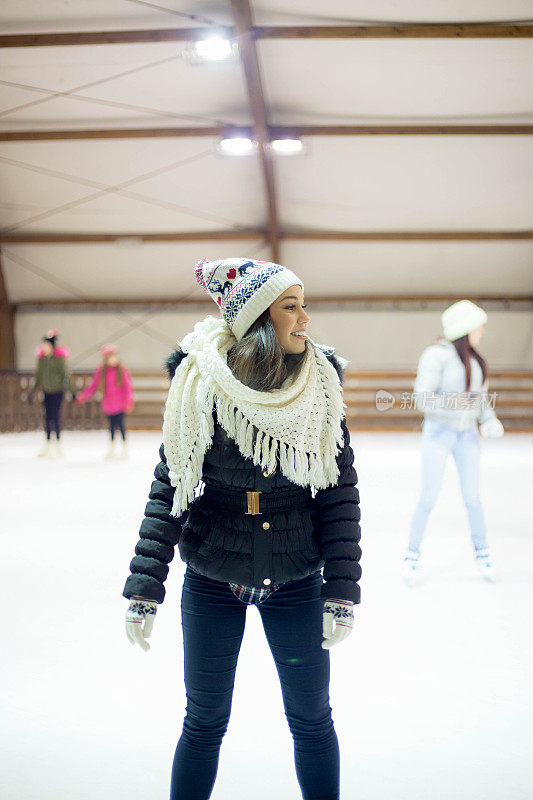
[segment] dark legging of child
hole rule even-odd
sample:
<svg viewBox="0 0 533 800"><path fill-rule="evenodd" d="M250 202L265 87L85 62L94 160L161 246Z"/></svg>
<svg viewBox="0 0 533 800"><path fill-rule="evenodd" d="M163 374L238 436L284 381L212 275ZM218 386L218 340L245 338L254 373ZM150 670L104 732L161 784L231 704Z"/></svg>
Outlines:
<svg viewBox="0 0 533 800"><path fill-rule="evenodd" d="M184 672L187 701L186 716L173 763L170 800L207 800L211 795L217 772L220 747L229 720L237 662L244 631L247 605L233 594L227 583L215 581L200 574L188 565L185 572L182 595L182 618L184 653ZM329 705L329 684L330 672L329 651L321 647L323 602L320 597L322 578L320 571L306 577L283 584L257 606L280 680L286 717L293 736L296 774L304 800L339 800L339 747Z"/></svg>
<svg viewBox="0 0 533 800"><path fill-rule="evenodd" d="M115 430L119 430L122 436L122 440L125 441L126 439L124 424L124 413L123 412L113 415L108 415L111 439L113 442L115 434Z"/></svg>
<svg viewBox="0 0 533 800"><path fill-rule="evenodd" d="M56 432L56 437L59 441L61 431L60 420L60 412L64 394L62 391L58 393L44 393L44 398L43 403L45 414L45 428L47 441L51 439L52 430Z"/></svg>

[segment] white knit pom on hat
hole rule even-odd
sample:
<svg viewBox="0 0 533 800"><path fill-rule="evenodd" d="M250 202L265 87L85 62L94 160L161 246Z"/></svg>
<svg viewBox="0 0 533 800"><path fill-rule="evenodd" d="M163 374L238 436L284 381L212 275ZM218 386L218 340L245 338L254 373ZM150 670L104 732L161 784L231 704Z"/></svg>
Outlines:
<svg viewBox="0 0 533 800"><path fill-rule="evenodd" d="M441 319L445 338L451 342L465 335L480 326L484 325L487 321L487 314L483 309L470 301L465 299L457 302L448 307L441 315Z"/></svg>
<svg viewBox="0 0 533 800"><path fill-rule="evenodd" d="M221 311L224 319L239 341L256 319L289 287L297 284L304 288L301 280L290 270L281 265L275 263L244 258L228 258L214 261L204 260L197 262L194 272L197 281L210 295Z"/></svg>

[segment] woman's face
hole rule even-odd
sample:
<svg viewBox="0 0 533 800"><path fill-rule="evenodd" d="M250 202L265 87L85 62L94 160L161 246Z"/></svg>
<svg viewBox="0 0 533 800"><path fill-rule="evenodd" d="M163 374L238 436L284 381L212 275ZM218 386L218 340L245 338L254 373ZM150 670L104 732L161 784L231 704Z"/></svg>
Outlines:
<svg viewBox="0 0 533 800"><path fill-rule="evenodd" d="M298 354L304 352L306 347L306 338L305 331L310 319L305 310L303 290L299 284L290 287L272 303L269 308L270 318L273 324L279 344L286 353ZM300 331L300 335L295 334Z"/></svg>
<svg viewBox="0 0 533 800"><path fill-rule="evenodd" d="M483 335L484 331L484 325L482 325L469 332L468 337L470 345L475 348L479 343Z"/></svg>
<svg viewBox="0 0 533 800"><path fill-rule="evenodd" d="M51 356L53 353L53 348L50 342L46 341L45 340L42 344L42 349L44 353L45 356Z"/></svg>
<svg viewBox="0 0 533 800"><path fill-rule="evenodd" d="M118 362L118 355L114 353L110 353L106 358L106 361L107 365L113 367L113 366L117 366Z"/></svg>

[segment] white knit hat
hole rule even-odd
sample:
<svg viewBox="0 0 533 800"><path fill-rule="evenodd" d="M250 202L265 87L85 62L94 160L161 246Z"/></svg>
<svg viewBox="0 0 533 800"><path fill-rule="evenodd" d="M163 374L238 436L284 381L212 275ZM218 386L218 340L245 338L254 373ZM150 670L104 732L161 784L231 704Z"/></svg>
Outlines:
<svg viewBox="0 0 533 800"><path fill-rule="evenodd" d="M470 301L465 299L457 302L448 307L441 315L441 319L445 338L451 342L467 334L476 328L485 324L487 320L487 315L484 310Z"/></svg>
<svg viewBox="0 0 533 800"><path fill-rule="evenodd" d="M197 281L211 296L220 309L225 320L238 340L242 338L254 321L289 287L297 284L304 288L301 280L290 270L278 264L244 258L229 258L221 260L211 261L207 260L199 261L195 266L195 276Z"/></svg>

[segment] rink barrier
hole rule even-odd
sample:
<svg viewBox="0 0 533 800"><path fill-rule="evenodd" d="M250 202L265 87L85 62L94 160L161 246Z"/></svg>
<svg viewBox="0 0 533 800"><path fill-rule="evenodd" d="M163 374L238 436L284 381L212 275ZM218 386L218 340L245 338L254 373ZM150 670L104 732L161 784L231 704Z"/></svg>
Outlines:
<svg viewBox="0 0 533 800"><path fill-rule="evenodd" d="M351 430L386 431L420 431L423 417L418 410L400 407L403 395L412 393L416 373L412 371L382 370L360 370L345 373L344 388L347 421ZM497 370L489 372L489 394L496 393L495 410L507 431L533 432L533 370ZM33 405L28 404L28 393L33 377L33 372L1 370L0 375L0 432L42 430L42 409L38 392ZM135 407L126 420L130 430L161 430L163 412L168 386L168 379L162 371L132 370L131 375L135 391ZM98 391L90 401L80 407L65 400L62 410L62 422L64 430L98 430L107 428L107 420L100 407L100 396ZM387 410L377 410L376 392L387 392L395 400ZM90 382L92 372L73 372L73 380L79 392Z"/></svg>

